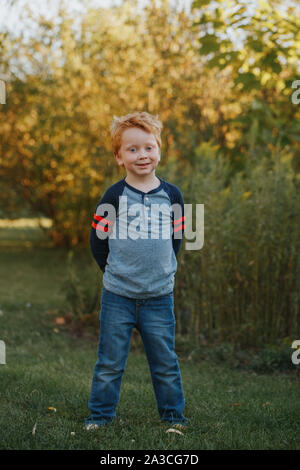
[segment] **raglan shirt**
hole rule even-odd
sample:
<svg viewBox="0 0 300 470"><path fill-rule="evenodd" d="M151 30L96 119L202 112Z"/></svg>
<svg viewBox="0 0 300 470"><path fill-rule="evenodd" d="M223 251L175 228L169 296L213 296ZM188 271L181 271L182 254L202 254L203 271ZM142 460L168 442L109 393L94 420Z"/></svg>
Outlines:
<svg viewBox="0 0 300 470"><path fill-rule="evenodd" d="M93 256L103 273L102 285L108 290L116 294L130 298L143 299L165 295L173 292L177 267L177 257L182 241L184 230L184 204L182 194L178 187L158 177L161 184L148 192L144 192L128 184L124 178L108 188L97 205L94 215L90 235L90 245Z"/></svg>

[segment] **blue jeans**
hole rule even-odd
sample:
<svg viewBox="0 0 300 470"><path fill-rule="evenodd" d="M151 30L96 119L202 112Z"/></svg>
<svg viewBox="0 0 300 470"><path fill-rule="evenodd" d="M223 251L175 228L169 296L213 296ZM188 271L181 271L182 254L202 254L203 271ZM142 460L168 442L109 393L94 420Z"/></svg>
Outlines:
<svg viewBox="0 0 300 470"><path fill-rule="evenodd" d="M100 425L111 422L116 415L116 408L119 402L121 383L129 352L132 329L136 327L141 336L149 366L157 404L158 412L162 421L170 423L178 423L187 424L189 420L183 416L185 402L177 356L174 350L175 342L175 324L173 292L163 296L144 299L133 299L115 294L102 287L100 323L100 337L98 347L98 357L94 370L90 398L88 403L91 415L85 420L86 424L93 423Z"/></svg>

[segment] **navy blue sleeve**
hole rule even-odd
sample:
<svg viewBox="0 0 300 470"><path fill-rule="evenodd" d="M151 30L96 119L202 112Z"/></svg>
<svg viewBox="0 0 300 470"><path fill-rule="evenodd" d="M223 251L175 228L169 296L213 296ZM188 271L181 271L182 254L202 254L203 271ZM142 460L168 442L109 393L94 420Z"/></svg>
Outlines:
<svg viewBox="0 0 300 470"><path fill-rule="evenodd" d="M184 223L185 219L184 208L184 203L183 196L180 190L177 186L170 183L166 182L167 186L167 190L170 198L171 205L178 204L178 209L172 211L172 223L173 227L172 240L173 247L176 257L178 254L182 243L184 232L184 227L185 229Z"/></svg>
<svg viewBox="0 0 300 470"><path fill-rule="evenodd" d="M176 187L177 191L174 191L174 198L172 204L174 203L178 203L179 204L181 208L181 212L178 218L175 212L174 216L173 223L173 232L172 239L173 247L176 257L178 254L183 241L184 231L185 226L184 223L185 219L184 208L184 202L182 194L178 187L177 189ZM177 238L178 234L180 238ZM175 239L175 235L176 233L176 237Z"/></svg>
<svg viewBox="0 0 300 470"><path fill-rule="evenodd" d="M108 211L104 211L102 216L101 205L106 204L112 204L115 209L115 214L117 214L118 206L118 199L116 198L117 194L115 190L115 185L109 187L97 205L93 218L90 235L90 246L92 254L101 270L104 274L109 252L109 234L113 227L115 220Z"/></svg>

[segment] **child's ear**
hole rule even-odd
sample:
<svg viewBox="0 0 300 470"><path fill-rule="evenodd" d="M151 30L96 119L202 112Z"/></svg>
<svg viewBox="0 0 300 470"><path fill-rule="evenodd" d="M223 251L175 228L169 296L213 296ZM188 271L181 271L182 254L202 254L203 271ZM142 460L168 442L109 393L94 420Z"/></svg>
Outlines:
<svg viewBox="0 0 300 470"><path fill-rule="evenodd" d="M123 162L119 157L117 153L114 153L114 156L119 166L123 165Z"/></svg>

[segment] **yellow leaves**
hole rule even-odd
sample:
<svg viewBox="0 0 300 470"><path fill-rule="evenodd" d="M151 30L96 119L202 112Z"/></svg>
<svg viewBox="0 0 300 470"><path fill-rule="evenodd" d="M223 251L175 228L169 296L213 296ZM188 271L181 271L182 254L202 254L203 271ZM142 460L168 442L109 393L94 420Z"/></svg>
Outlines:
<svg viewBox="0 0 300 470"><path fill-rule="evenodd" d="M170 51L173 52L177 53L179 50L179 44L178 44L174 42L175 43L171 43L170 47Z"/></svg>
<svg viewBox="0 0 300 470"><path fill-rule="evenodd" d="M22 178L21 180L21 184L24 186L28 186L28 188L31 184L30 180L26 178Z"/></svg>
<svg viewBox="0 0 300 470"><path fill-rule="evenodd" d="M46 228L48 228L52 226L52 220L44 217L40 217L42 218L30 218L8 219L0 219L0 228L25 228L29 227L32 228L36 228L40 226L38 225L41 225Z"/></svg>
<svg viewBox="0 0 300 470"><path fill-rule="evenodd" d="M259 4L262 8L262 9L266 11L270 11L270 6L268 2L264 0L259 0Z"/></svg>
<svg viewBox="0 0 300 470"><path fill-rule="evenodd" d="M236 129L232 129L228 131L227 131L225 135L226 139L226 143L229 148L233 148L240 137L240 131Z"/></svg>
<svg viewBox="0 0 300 470"><path fill-rule="evenodd" d="M5 132L10 132L10 131L12 128L12 124L11 124L7 122L2 122L4 123L1 123L2 130Z"/></svg>
<svg viewBox="0 0 300 470"><path fill-rule="evenodd" d="M224 197L225 198L229 196L230 194L231 188L232 187L228 186L226 188L220 191L221 198L222 197Z"/></svg>
<svg viewBox="0 0 300 470"><path fill-rule="evenodd" d="M244 192L242 197L243 197L244 200L249 198L251 194L251 191L246 191L248 192Z"/></svg>
<svg viewBox="0 0 300 470"><path fill-rule="evenodd" d="M284 81L280 79L279 78L276 82L276 88L278 92L282 92L281 91L286 89L286 85Z"/></svg>
<svg viewBox="0 0 300 470"><path fill-rule="evenodd" d="M64 176L65 181L72 181L74 179L74 175L71 173L69 173Z"/></svg>
<svg viewBox="0 0 300 470"><path fill-rule="evenodd" d="M51 406L50 407L49 405L48 410L55 412L54 413L57 411L56 408L55 408Z"/></svg>
<svg viewBox="0 0 300 470"><path fill-rule="evenodd" d="M89 127L92 132L94 132L98 131L100 126L98 121L95 119L91 119L89 122Z"/></svg>
<svg viewBox="0 0 300 470"><path fill-rule="evenodd" d="M58 184L59 183L63 181L70 181L74 180L74 175L71 173L67 173L69 174L63 174L57 175L55 180Z"/></svg>
<svg viewBox="0 0 300 470"><path fill-rule="evenodd" d="M74 53L74 54L70 56L71 58L72 66L73 66L75 70L80 69L81 67L82 62L80 57L79 55ZM73 86L77 84L77 80L75 79L73 80L71 80L71 85Z"/></svg>
<svg viewBox="0 0 300 470"><path fill-rule="evenodd" d="M261 84L264 86L272 77L272 75L268 72L263 72L261 75Z"/></svg>
<svg viewBox="0 0 300 470"><path fill-rule="evenodd" d="M284 163L285 162L291 162L293 160L294 156L295 155L291 152L290 152L280 157L280 161Z"/></svg>
<svg viewBox="0 0 300 470"><path fill-rule="evenodd" d="M53 141L52 144L53 148L57 153L59 150L59 142Z"/></svg>
<svg viewBox="0 0 300 470"><path fill-rule="evenodd" d="M26 127L25 125L21 123L17 123L16 126L16 130L21 132L25 132L26 131Z"/></svg>

